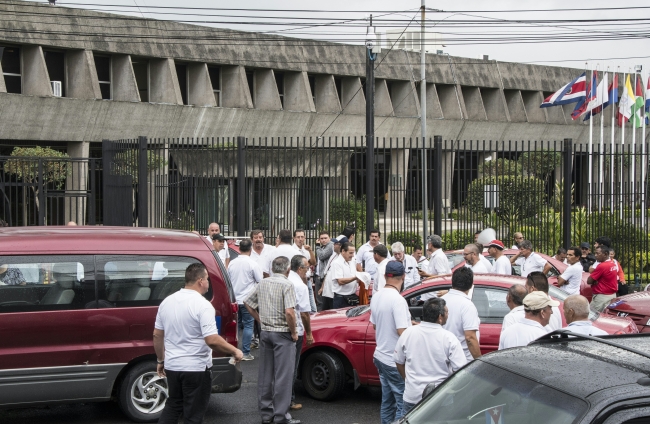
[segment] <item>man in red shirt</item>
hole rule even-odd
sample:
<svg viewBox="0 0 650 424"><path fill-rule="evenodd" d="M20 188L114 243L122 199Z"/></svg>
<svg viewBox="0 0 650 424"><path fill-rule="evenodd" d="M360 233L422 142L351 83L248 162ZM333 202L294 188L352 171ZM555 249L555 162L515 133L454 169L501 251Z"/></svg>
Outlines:
<svg viewBox="0 0 650 424"><path fill-rule="evenodd" d="M599 245L596 249L595 255L596 259L599 263L598 267L593 270L588 279L588 284L592 285L593 298L591 304L591 309L600 312L616 297L616 293L618 289L618 280L617 276L618 266L609 258L610 248L604 245Z"/></svg>

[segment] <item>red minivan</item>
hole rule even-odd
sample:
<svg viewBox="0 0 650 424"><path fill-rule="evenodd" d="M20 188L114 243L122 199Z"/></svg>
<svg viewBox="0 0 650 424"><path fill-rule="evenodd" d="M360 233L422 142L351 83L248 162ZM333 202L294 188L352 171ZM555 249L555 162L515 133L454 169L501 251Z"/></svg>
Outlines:
<svg viewBox="0 0 650 424"><path fill-rule="evenodd" d="M0 229L0 408L62 403L116 400L129 419L138 422L150 422L158 419L167 398L167 382L156 375L156 359L152 343L153 328L158 307L163 299L183 287L185 270L189 264L201 261L207 268L212 286L205 296L216 309L215 319L220 333L230 344L237 345L237 306L225 267L205 238L194 233L174 230L124 227L25 227ZM241 386L242 376L239 365L230 365L228 357L213 357L213 393L234 392Z"/></svg>

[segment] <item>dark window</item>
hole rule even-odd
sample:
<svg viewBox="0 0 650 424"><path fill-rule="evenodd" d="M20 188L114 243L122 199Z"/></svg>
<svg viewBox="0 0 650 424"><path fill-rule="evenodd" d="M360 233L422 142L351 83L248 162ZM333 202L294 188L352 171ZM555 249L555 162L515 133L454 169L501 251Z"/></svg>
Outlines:
<svg viewBox="0 0 650 424"><path fill-rule="evenodd" d="M93 256L56 256L3 256L0 261L0 313L52 310L64 310L94 308L95 294L95 287L93 263Z"/></svg>
<svg viewBox="0 0 650 424"><path fill-rule="evenodd" d="M60 92L61 96L65 97L65 54L62 52L44 51L44 57L50 80L52 84L54 94L57 95L56 87L60 86L61 91Z"/></svg>
<svg viewBox="0 0 650 424"><path fill-rule="evenodd" d="M16 47L12 47L0 46L0 61L7 91L9 93L22 94L22 89L21 65L20 58L20 49Z"/></svg>
<svg viewBox="0 0 650 424"><path fill-rule="evenodd" d="M308 79L311 91L311 93L314 103L316 102L315 85L315 76L309 74Z"/></svg>
<svg viewBox="0 0 650 424"><path fill-rule="evenodd" d="M221 68L212 66L209 66L208 69L209 75L211 82L212 87L215 98L216 104L218 107L222 107L221 98Z"/></svg>
<svg viewBox="0 0 650 424"><path fill-rule="evenodd" d="M342 79L339 77L335 77L334 79L337 92L340 103L342 102Z"/></svg>
<svg viewBox="0 0 650 424"><path fill-rule="evenodd" d="M139 59L135 58L132 62L133 69L135 76L138 89L140 96L141 102L149 102L149 70L148 61L143 59Z"/></svg>
<svg viewBox="0 0 650 424"><path fill-rule="evenodd" d="M95 56L94 58L97 75L102 96L102 99L108 100L112 98L111 93L111 58L108 56Z"/></svg>
<svg viewBox="0 0 650 424"><path fill-rule="evenodd" d="M187 66L184 64L176 64L176 71L180 89L183 104L188 105L188 89Z"/></svg>
<svg viewBox="0 0 650 424"><path fill-rule="evenodd" d="M246 70L246 76L250 94L253 105L255 105L255 101L254 80L254 72L251 70Z"/></svg>
<svg viewBox="0 0 650 424"><path fill-rule="evenodd" d="M284 74L282 73L274 72L277 87L282 107L284 108Z"/></svg>
<svg viewBox="0 0 650 424"><path fill-rule="evenodd" d="M185 270L190 264L200 262L196 259L188 257L160 256L106 255L97 255L96 260L98 272L98 291L100 301L113 307L156 306L160 304L163 299L184 287ZM212 299L212 288L205 295L206 299Z"/></svg>

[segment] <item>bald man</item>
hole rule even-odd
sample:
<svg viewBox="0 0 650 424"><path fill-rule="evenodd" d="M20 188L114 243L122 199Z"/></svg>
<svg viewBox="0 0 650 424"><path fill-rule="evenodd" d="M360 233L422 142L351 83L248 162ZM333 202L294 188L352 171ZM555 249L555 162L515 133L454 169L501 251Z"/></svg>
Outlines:
<svg viewBox="0 0 650 424"><path fill-rule="evenodd" d="M608 333L600 329L593 326L591 320L589 319L590 307L589 302L586 297L578 294L567 296L563 303L564 314L567 325L564 329L576 333L591 336L596 336L607 335Z"/></svg>

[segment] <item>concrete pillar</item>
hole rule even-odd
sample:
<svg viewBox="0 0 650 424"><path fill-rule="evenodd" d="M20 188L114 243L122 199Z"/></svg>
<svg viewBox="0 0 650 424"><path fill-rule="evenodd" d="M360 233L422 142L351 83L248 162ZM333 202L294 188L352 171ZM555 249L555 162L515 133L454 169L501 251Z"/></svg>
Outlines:
<svg viewBox="0 0 650 424"><path fill-rule="evenodd" d="M170 58L165 58L161 59L150 59L149 63L150 75L150 86L149 101L153 103L164 103L182 105L183 103L178 78L176 72L174 60Z"/></svg>
<svg viewBox="0 0 650 424"><path fill-rule="evenodd" d="M486 113L481 96L480 91L478 87L466 86L461 86L462 95L464 100L465 107L467 111L467 118L471 120L482 121L486 121L487 117Z"/></svg>
<svg viewBox="0 0 650 424"><path fill-rule="evenodd" d="M316 110L311 93L307 72L286 72L284 76L284 110L307 112L316 112Z"/></svg>
<svg viewBox="0 0 650 424"><path fill-rule="evenodd" d="M553 124L566 124L564 113L562 107L551 107L547 108L542 108L546 114L546 122ZM544 98L552 94L553 93L541 93Z"/></svg>
<svg viewBox="0 0 650 424"><path fill-rule="evenodd" d="M100 89L92 51L88 50L71 50L66 53L66 88L67 90L66 97L82 99L101 99L102 97Z"/></svg>
<svg viewBox="0 0 650 424"><path fill-rule="evenodd" d="M498 88L479 88L487 118L490 121L508 122L508 118L502 91Z"/></svg>
<svg viewBox="0 0 650 424"><path fill-rule="evenodd" d="M403 148L390 150L390 169L388 185L388 197L386 200L385 219L389 227L394 228L405 228L405 207L408 166L410 150Z"/></svg>
<svg viewBox="0 0 650 424"><path fill-rule="evenodd" d="M253 97L255 109L264 110L282 110L282 105L274 73L272 69L259 69L254 71L254 88L255 92Z"/></svg>
<svg viewBox="0 0 650 424"><path fill-rule="evenodd" d="M419 117L420 113L420 109L414 82L410 81L392 81L391 86L391 99L395 116L412 117Z"/></svg>
<svg viewBox="0 0 650 424"><path fill-rule="evenodd" d="M140 102L141 100L133 69L130 55L122 55L118 54L111 56L112 80L112 100L121 101Z"/></svg>
<svg viewBox="0 0 650 424"><path fill-rule="evenodd" d="M46 96L53 97L49 76L46 65L43 52L41 46L35 46L27 45L22 48L22 62L23 60L22 76L23 90L21 94L37 96Z"/></svg>
<svg viewBox="0 0 650 424"><path fill-rule="evenodd" d="M3 76L1 77L0 78L0 93L5 93L7 92L5 83L4 79L3 74L1 63L0 64L0 76Z"/></svg>
<svg viewBox="0 0 650 424"><path fill-rule="evenodd" d="M443 119L443 114L442 109L438 95L434 84L427 84L426 88L427 116L426 118L431 119Z"/></svg>
<svg viewBox="0 0 650 424"><path fill-rule="evenodd" d="M297 225L298 182L298 178L271 178L269 185L269 210L270 208L269 224L271 227L271 234L276 234L283 229L295 229Z"/></svg>
<svg viewBox="0 0 650 424"><path fill-rule="evenodd" d="M523 100L522 95L520 90L504 90L504 94L511 122L527 122L527 118Z"/></svg>
<svg viewBox="0 0 650 424"><path fill-rule="evenodd" d="M203 63L189 63L188 68L189 87L188 94L188 104L199 106L217 106L213 90L211 81L209 76L207 64Z"/></svg>
<svg viewBox="0 0 650 424"><path fill-rule="evenodd" d="M462 119L462 108L459 99L459 95L454 85L435 84L435 88L440 102L442 113L445 119L454 119L458 120Z"/></svg>
<svg viewBox="0 0 650 424"><path fill-rule="evenodd" d="M387 86L386 80L382 79L376 79L375 84L375 116L394 116L392 103L390 95Z"/></svg>
<svg viewBox="0 0 650 424"><path fill-rule="evenodd" d="M542 93L538 91L526 91L522 90L521 93L528 121L528 122L533 123L546 123L546 116L542 108L539 107L543 100Z"/></svg>
<svg viewBox="0 0 650 424"><path fill-rule="evenodd" d="M224 66L221 68L222 86L222 107L231 108L245 108L252 109L253 107L252 97L249 90L244 67L236 65L234 66Z"/></svg>
<svg viewBox="0 0 650 424"><path fill-rule="evenodd" d="M344 114L365 114L366 102L360 79L359 77L345 77L341 79L341 104Z"/></svg>
<svg viewBox="0 0 650 424"><path fill-rule="evenodd" d="M85 195L87 191L88 163L80 161L69 162L70 169L68 170L69 174L66 180L66 193L68 196L64 198L65 206L65 223L73 221L80 225L85 225L87 201ZM72 158L89 158L89 142L68 142L67 151L68 155ZM45 205L40 206L45 208Z"/></svg>
<svg viewBox="0 0 650 424"><path fill-rule="evenodd" d="M318 113L339 113L341 110L341 104L339 100L333 75L315 75L315 108Z"/></svg>

